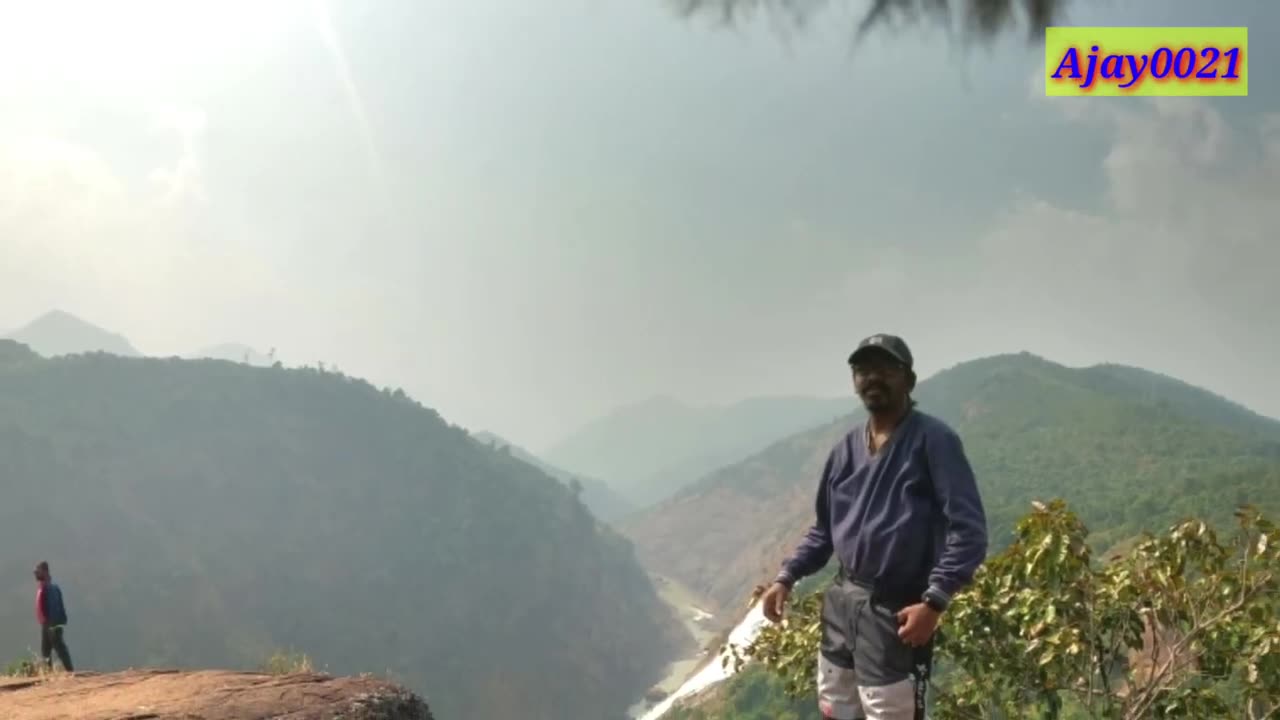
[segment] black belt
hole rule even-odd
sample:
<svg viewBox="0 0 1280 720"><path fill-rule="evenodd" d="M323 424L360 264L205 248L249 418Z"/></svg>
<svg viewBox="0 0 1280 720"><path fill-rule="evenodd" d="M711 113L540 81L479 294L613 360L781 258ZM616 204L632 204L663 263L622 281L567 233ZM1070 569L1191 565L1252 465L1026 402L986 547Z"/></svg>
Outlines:
<svg viewBox="0 0 1280 720"><path fill-rule="evenodd" d="M920 602L925 588L914 588L893 584L887 584L867 575L851 572L841 565L837 574L837 579L861 588L868 591L873 602L893 607L896 609Z"/></svg>

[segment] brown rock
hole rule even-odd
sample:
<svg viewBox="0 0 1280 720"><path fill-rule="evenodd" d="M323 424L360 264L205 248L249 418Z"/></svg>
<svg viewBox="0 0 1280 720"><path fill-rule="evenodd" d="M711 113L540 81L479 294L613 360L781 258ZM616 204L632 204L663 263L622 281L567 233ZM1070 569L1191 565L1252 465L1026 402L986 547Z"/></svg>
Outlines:
<svg viewBox="0 0 1280 720"><path fill-rule="evenodd" d="M313 673L281 675L219 671L132 670L127 672L58 674L42 678L0 678L0 716L8 720L178 720L339 720L434 720L425 702L413 693L390 683L366 677L336 677Z"/></svg>

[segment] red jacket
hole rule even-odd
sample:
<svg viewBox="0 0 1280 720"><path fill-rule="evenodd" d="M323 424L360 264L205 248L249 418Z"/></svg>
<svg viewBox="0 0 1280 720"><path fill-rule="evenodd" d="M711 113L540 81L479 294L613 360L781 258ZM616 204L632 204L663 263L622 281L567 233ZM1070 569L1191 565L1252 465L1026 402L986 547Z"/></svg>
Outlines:
<svg viewBox="0 0 1280 720"><path fill-rule="evenodd" d="M39 624L43 626L47 620L44 607L45 607L44 600L45 582L39 582L37 586L36 597L36 615Z"/></svg>

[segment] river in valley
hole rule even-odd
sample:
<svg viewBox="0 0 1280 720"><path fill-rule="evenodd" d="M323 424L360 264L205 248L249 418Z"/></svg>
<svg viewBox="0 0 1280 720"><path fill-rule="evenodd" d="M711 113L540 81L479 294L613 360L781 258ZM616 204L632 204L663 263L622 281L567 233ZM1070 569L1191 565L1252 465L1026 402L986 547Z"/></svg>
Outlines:
<svg viewBox="0 0 1280 720"><path fill-rule="evenodd" d="M721 666L725 655L716 644L723 633L717 631L724 624L703 608L695 595L675 581L668 578L654 576L653 581L660 595L676 612L696 641L700 650L693 655L670 664L663 679L655 685L650 694L628 709L628 716L634 720L657 720L679 699L695 694L728 677L732 669ZM728 642L737 648L749 644L756 636L766 621L757 602L729 634Z"/></svg>

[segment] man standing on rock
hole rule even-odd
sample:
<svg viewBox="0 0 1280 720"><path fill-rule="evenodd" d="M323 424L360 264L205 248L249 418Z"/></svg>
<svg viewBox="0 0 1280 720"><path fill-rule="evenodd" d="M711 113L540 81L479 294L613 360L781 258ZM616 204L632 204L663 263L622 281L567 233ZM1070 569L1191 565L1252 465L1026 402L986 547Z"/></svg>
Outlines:
<svg viewBox="0 0 1280 720"><path fill-rule="evenodd" d="M820 709L826 720L923 720L935 630L953 595L970 583L987 550L986 517L973 472L958 435L941 420L917 410L910 394L916 383L911 352L900 337L878 333L862 341L849 358L855 390L868 411L868 420L851 430L829 453L816 495L816 521L762 598L764 614L773 622L779 622L792 587L799 580L821 570L834 553L840 570L824 595L817 686Z"/></svg>
<svg viewBox="0 0 1280 720"><path fill-rule="evenodd" d="M52 654L55 650L65 671L70 672L74 670L68 649L63 638L63 630L68 621L60 587L52 581L47 562L42 561L37 564L34 573L37 582L36 601L36 613L38 622L41 628L41 652L46 668L52 669Z"/></svg>

